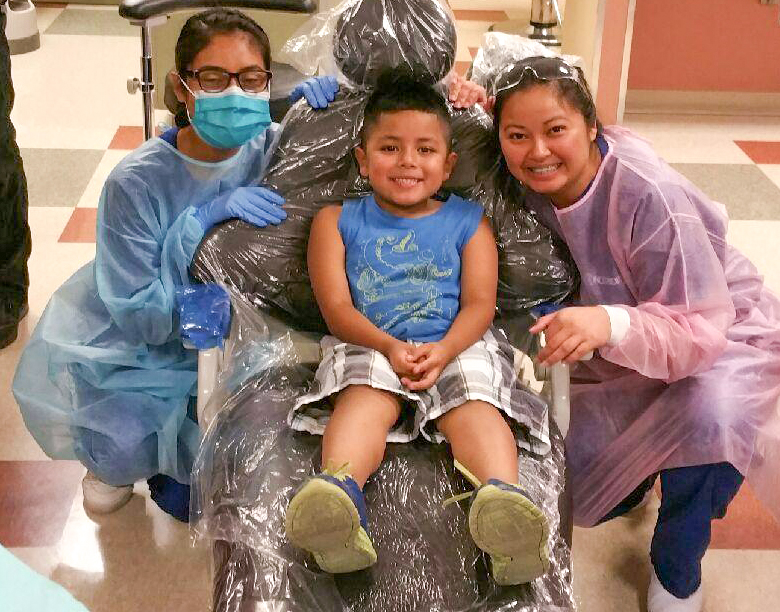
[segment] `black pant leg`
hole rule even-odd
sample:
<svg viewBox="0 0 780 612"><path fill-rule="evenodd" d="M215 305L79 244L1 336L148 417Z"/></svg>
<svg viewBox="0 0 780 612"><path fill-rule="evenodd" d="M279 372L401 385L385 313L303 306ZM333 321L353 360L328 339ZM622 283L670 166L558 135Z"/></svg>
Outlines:
<svg viewBox="0 0 780 612"><path fill-rule="evenodd" d="M5 34L5 14L0 11L0 328L15 324L18 320L22 305L26 303L29 281L27 263L31 248L31 239L27 216L28 206L27 186L21 157L16 142L15 131L10 119L14 96L11 75L9 49Z"/></svg>

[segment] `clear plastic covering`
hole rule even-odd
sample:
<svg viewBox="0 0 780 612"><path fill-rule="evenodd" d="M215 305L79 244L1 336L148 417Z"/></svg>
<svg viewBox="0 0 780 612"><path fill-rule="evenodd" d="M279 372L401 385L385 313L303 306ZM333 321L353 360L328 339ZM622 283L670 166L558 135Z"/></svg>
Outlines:
<svg viewBox="0 0 780 612"><path fill-rule="evenodd" d="M330 11L322 12L302 26L280 51L280 60L311 76L316 73L338 75L342 82L362 87L373 87L380 72L386 67L405 64L410 67L418 78L431 84L441 81L450 71L454 64L457 40L453 16L449 6L438 0L367 0L346 0Z"/></svg>
<svg viewBox="0 0 780 612"><path fill-rule="evenodd" d="M489 32L484 35L482 44L474 58L470 71L469 78L487 89L489 95L494 95L501 89L512 87L516 84L507 78L517 63L530 57L561 57L568 64L573 67L583 68L583 61L579 56L567 55L562 56L539 42L519 36L498 32Z"/></svg>
<svg viewBox="0 0 780 612"><path fill-rule="evenodd" d="M303 71L338 75L342 88L326 110L314 110L300 101L287 114L262 184L283 194L288 218L277 227L257 228L236 220L216 227L204 238L190 268L197 279L225 284L232 296L234 317L226 347L226 368L206 413L218 415L208 428L194 472L193 523L198 535L215 540L215 610L343 611L532 611L573 610L569 552L564 540L570 533L568 496L564 495L562 440L552 424L553 451L542 460L521 457L520 482L536 496L551 521L551 569L547 575L526 586L497 588L490 579L485 558L471 541L466 523L467 505L442 507L441 501L470 487L454 470L448 447L421 442L389 446L384 464L366 486L370 534L379 554L379 563L366 571L335 577L321 572L310 557L288 544L283 535L284 510L295 489L319 468L321 438L291 431L285 421L295 397L307 389L318 354L300 355L314 345L299 342L301 332L316 337L327 330L312 294L306 267L306 241L311 220L322 206L367 194L370 188L360 176L353 157L372 80L381 67L406 62L419 72L427 67L429 82L441 82L454 63L456 43L451 11L435 0L349 0L330 13L320 15L289 43L287 60ZM481 202L493 224L500 252L499 315L497 321L518 348L529 349L529 308L541 303L562 301L577 285L576 271L564 247L522 206L523 194L501 166L489 116L480 108L453 111L454 148L460 159L444 189ZM559 501L566 512L561 525Z"/></svg>
<svg viewBox="0 0 780 612"><path fill-rule="evenodd" d="M286 415L314 372L303 364L289 333L234 296L234 320L226 347L226 367L221 374L219 387L210 404L222 407L209 426L195 465L192 513L193 528L199 536L215 539L214 556L215 575L214 610L221 612L268 610L283 612L443 611L510 611L539 612L573 610L569 549L564 537L570 533L568 499L564 494L564 461L562 440L554 424L551 428L553 450L543 459L520 456L519 478L550 519L551 567L546 576L519 587L497 587L489 576L487 560L470 539L467 520L468 502L442 507L443 500L472 488L455 470L448 446L423 442L388 445L385 461L365 487L370 534L380 557L376 565L364 571L336 576L321 572L309 554L287 543L284 533L284 512L294 492L319 466L321 437L298 433L286 427Z"/></svg>

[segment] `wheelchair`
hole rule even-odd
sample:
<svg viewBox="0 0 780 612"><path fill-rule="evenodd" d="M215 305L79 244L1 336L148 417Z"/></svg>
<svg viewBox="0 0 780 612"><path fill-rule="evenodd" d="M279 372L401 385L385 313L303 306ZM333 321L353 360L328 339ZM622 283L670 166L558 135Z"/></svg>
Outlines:
<svg viewBox="0 0 780 612"><path fill-rule="evenodd" d="M198 418L205 434L193 473L192 522L195 533L213 542L213 609L220 612L367 611L574 611L571 577L571 499L566 483L563 441L568 425L568 373L564 365L536 372L544 382L541 391L550 401L552 450L545 458L520 457L522 480L550 517L550 568L546 575L526 585L498 588L490 579L486 559L468 537L467 507L442 507L442 501L467 489L467 482L455 471L448 447L422 442L389 444L384 463L365 487L370 532L379 556L376 566L344 576L323 574L305 552L293 548L284 538L284 510L295 489L318 468L320 438L290 430L285 418L297 394L306 388L320 355L318 340L326 330L310 288L305 263L306 239L312 218L320 207L368 192L352 157L368 92L381 68L404 62L421 78L440 83L453 67L457 42L450 8L437 0L345 0L335 10L319 15L293 38L290 46L310 63L295 66L300 72L337 74L342 88L327 110L314 111L303 100L289 108L263 183L286 197L287 221L275 228L257 228L234 219L212 229L203 239L189 271L199 282L216 282L228 288L234 312L224 351L213 349L199 353ZM453 110L453 141L460 160L444 188L483 203L499 245L500 274L497 324L520 352L532 353L529 310L541 303L562 301L577 285L576 271L565 250L537 220L517 206L523 195L500 166L489 117L480 109ZM168 12L198 4L179 0L139 0L133 6L135 21L159 21ZM310 10L310 2L241 0L229 6ZM518 351L517 368L525 379L532 378L527 361ZM129 17L126 3L119 13Z"/></svg>

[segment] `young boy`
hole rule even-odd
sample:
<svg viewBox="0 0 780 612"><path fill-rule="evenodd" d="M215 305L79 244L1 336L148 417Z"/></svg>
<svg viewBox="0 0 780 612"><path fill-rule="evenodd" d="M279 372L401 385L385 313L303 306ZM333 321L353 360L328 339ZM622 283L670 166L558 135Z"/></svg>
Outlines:
<svg viewBox="0 0 780 612"><path fill-rule="evenodd" d="M383 75L365 108L361 144L355 151L360 171L372 185L373 195L324 208L313 221L308 248L308 267L315 296L332 336L322 339L323 355L312 390L298 401L288 420L293 428L323 435L322 464L327 469L306 482L289 503L285 526L290 542L313 553L319 566L329 573L349 572L368 567L377 560L368 532L362 486L383 460L386 442L405 442L421 434L428 440L449 442L457 463L478 488L472 497L468 526L477 546L491 555L493 576L498 584L517 584L530 581L548 569L548 525L545 516L518 485L517 445L541 455L549 449L545 403L518 384L513 368L513 351L502 335L491 327L495 309L497 285L497 251L493 235L480 206L452 195L445 202L435 197L454 167L457 155L451 151L450 115L444 99L431 87L413 80L406 72L391 71ZM323 410L321 400L329 398L333 410Z"/></svg>

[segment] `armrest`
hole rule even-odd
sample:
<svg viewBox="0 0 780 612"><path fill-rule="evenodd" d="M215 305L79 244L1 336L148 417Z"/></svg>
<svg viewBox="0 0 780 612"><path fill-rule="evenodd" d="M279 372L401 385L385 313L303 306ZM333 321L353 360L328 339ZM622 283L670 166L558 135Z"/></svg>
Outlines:
<svg viewBox="0 0 780 612"><path fill-rule="evenodd" d="M213 0L122 0L119 9L120 16L129 20L144 20L158 16L167 14L180 10L203 8L218 6L236 8L274 10L301 13L315 13L318 7L318 0L228 0L218 3Z"/></svg>
<svg viewBox="0 0 780 612"><path fill-rule="evenodd" d="M222 348L216 347L215 348L198 350L197 405L197 419L201 430L205 431L210 423L216 415L220 407L216 406L206 409L210 399L216 387L219 374L222 368L224 352ZM320 341L314 335L300 332L292 332L292 336L299 363L316 367L321 359Z"/></svg>
<svg viewBox="0 0 780 612"><path fill-rule="evenodd" d="M223 354L223 349L217 347L198 351L197 408L197 418L200 428L205 431L214 415L206 415L205 410L206 406L215 388L219 371L221 367Z"/></svg>
<svg viewBox="0 0 780 612"><path fill-rule="evenodd" d="M551 417L556 423L560 431L563 438L565 438L569 429L570 415L570 374L568 364L558 363L547 369L547 379L549 382L549 390Z"/></svg>
<svg viewBox="0 0 780 612"><path fill-rule="evenodd" d="M523 383L541 394L548 402L550 419L556 423L561 434L565 438L569 427L570 415L570 372L568 364L558 363L550 367L542 366L532 360L515 347L515 370Z"/></svg>

